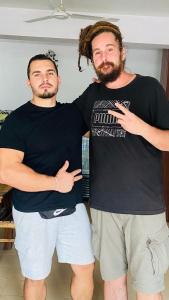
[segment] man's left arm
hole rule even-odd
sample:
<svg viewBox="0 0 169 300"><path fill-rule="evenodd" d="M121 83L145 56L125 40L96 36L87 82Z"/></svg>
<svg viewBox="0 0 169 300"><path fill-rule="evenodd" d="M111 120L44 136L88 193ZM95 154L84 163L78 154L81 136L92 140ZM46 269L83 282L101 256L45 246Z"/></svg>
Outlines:
<svg viewBox="0 0 169 300"><path fill-rule="evenodd" d="M139 135L141 136L158 149L162 151L169 151L169 130L165 130L159 129L150 125L124 107L123 105L117 102L115 105L122 113L117 112L112 110L108 110L108 113L112 115L117 118L117 123L118 123L127 131L132 134Z"/></svg>

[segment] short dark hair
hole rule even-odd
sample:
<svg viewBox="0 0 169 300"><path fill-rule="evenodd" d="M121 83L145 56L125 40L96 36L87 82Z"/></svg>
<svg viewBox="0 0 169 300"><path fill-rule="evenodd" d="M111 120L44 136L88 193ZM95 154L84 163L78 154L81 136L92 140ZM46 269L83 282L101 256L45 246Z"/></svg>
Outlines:
<svg viewBox="0 0 169 300"><path fill-rule="evenodd" d="M81 30L79 38L79 56L78 63L79 71L81 71L80 61L81 57L81 56L85 56L87 58L87 62L92 59L92 48L91 44L93 39L98 35L104 32L111 32L115 37L119 44L120 51L121 51L123 47L122 36L119 27L114 24L111 23L106 21L99 21L92 25L90 25L82 29Z"/></svg>
<svg viewBox="0 0 169 300"><path fill-rule="evenodd" d="M30 66L33 61L42 60L48 60L52 62L55 68L57 74L58 76L58 68L54 60L53 60L48 56L44 54L40 54L33 56L29 61L27 68L27 76L29 80L30 78Z"/></svg>

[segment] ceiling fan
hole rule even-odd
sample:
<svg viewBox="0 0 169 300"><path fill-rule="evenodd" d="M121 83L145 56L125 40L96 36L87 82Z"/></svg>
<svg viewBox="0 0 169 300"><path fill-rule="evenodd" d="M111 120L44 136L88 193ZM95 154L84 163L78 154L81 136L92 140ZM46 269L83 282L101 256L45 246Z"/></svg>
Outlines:
<svg viewBox="0 0 169 300"><path fill-rule="evenodd" d="M63 5L63 0L60 0L60 4L58 6L54 7L53 6L53 10L50 15L45 16L43 17L35 18L27 20L24 21L27 23L31 23L55 18L60 19L76 18L93 19L102 20L100 19L109 20L115 22L119 20L120 19L115 18L107 17L100 16L96 14L96 15L91 13L91 14L86 12L86 13L81 12L69 11L66 10L64 4Z"/></svg>

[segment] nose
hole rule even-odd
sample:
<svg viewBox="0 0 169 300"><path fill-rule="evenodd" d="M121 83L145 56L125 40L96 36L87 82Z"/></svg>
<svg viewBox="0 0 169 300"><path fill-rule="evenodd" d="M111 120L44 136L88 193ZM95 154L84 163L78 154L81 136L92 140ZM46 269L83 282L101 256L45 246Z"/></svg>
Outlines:
<svg viewBox="0 0 169 300"><path fill-rule="evenodd" d="M104 51L102 53L102 60L103 62L107 62L107 53L108 52Z"/></svg>
<svg viewBox="0 0 169 300"><path fill-rule="evenodd" d="M48 80L48 74L44 74L42 78L43 82L47 82Z"/></svg>

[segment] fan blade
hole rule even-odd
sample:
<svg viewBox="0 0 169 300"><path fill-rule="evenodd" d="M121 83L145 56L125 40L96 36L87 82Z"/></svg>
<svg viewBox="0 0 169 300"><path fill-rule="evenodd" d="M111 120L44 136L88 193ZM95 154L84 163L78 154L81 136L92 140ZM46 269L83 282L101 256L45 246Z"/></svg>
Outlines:
<svg viewBox="0 0 169 300"><path fill-rule="evenodd" d="M27 20L24 21L27 23L31 23L45 20L50 19L56 17L53 15L48 15L48 16L36 18L31 19Z"/></svg>
<svg viewBox="0 0 169 300"><path fill-rule="evenodd" d="M25 20L25 22L30 23L41 21L54 18L63 19L67 19L68 17L84 19L88 19L103 20L108 20L114 22L120 21L119 20L118 18L108 17L101 16L95 15L89 13L65 11L60 10L60 11L55 10L55 11L51 12L53 13L47 16Z"/></svg>
<svg viewBox="0 0 169 300"><path fill-rule="evenodd" d="M64 12L60 11L55 11L50 15L46 16L37 18L29 19L31 20L27 20L24 22L31 23L41 21L54 18L63 19L65 19L69 17L69 14L68 13L63 11Z"/></svg>
<svg viewBox="0 0 169 300"><path fill-rule="evenodd" d="M70 17L77 18L91 19L102 20L109 20L115 22L119 21L119 19L118 18L110 17L106 17L89 14L72 12L68 11L70 12L67 12Z"/></svg>

